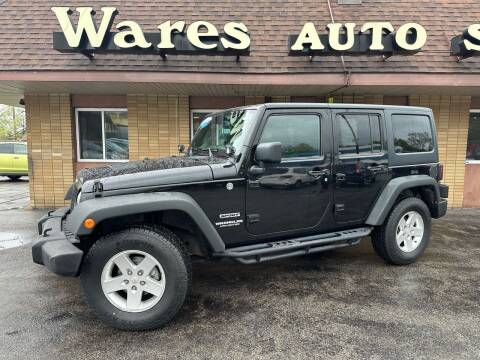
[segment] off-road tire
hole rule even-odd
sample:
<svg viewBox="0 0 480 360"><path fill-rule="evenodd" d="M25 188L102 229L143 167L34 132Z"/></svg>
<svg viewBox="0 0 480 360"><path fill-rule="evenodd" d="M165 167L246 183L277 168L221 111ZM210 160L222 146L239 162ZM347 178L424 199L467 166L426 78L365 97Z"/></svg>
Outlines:
<svg viewBox="0 0 480 360"><path fill-rule="evenodd" d="M431 215L428 206L421 199L414 197L409 197L397 203L393 208L382 226L376 227L371 235L373 247L376 253L388 263L395 265L405 265L413 263L423 253L427 246L430 238L431 230ZM397 226L401 218L409 211L415 211L421 215L424 223L424 231L422 240L416 249L408 253L401 250L396 241L396 232Z"/></svg>
<svg viewBox="0 0 480 360"><path fill-rule="evenodd" d="M121 231L107 235L97 240L84 258L81 269L81 281L86 301L96 315L112 327L124 330L136 331L153 329L162 327L174 317L182 306L190 288L191 280L191 261L185 246L174 233L163 227L132 227ZM112 305L103 292L101 282L101 275L104 267L108 260L116 254L128 250L139 250L153 256L162 266L165 273L166 283L165 290L160 300L150 309L140 312L131 312L123 311Z"/></svg>
<svg viewBox="0 0 480 360"><path fill-rule="evenodd" d="M10 175L12 176L7 176L11 181L15 181L19 180L21 176L15 175Z"/></svg>

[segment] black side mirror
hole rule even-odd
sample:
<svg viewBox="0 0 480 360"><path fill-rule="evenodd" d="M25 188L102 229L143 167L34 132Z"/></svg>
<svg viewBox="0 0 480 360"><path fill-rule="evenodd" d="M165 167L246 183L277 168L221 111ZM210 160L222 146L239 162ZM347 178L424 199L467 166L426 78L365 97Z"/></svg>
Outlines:
<svg viewBox="0 0 480 360"><path fill-rule="evenodd" d="M280 142L272 142L268 143L262 143L258 144L255 153L255 160L259 162L272 163L280 163L281 161L282 150L282 146Z"/></svg>
<svg viewBox="0 0 480 360"><path fill-rule="evenodd" d="M178 147L178 151L179 153L183 153L185 149L185 145L183 144L179 144Z"/></svg>

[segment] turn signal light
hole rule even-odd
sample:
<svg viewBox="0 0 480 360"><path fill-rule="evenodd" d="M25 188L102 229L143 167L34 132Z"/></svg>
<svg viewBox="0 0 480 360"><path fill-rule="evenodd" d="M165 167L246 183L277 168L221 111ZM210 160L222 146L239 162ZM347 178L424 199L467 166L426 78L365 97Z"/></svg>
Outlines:
<svg viewBox="0 0 480 360"><path fill-rule="evenodd" d="M443 179L444 173L444 166L443 164L439 164L438 169L438 181L444 180Z"/></svg>
<svg viewBox="0 0 480 360"><path fill-rule="evenodd" d="M90 218L88 218L84 220L83 224L86 229L93 229L95 225L96 224L94 220Z"/></svg>

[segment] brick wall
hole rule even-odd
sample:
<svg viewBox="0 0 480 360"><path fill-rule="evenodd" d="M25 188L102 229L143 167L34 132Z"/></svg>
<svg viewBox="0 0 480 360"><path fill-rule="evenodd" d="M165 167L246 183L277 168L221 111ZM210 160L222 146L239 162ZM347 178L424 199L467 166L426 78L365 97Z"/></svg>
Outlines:
<svg viewBox="0 0 480 360"><path fill-rule="evenodd" d="M467 141L470 103L470 97L463 96L410 96L409 104L413 106L424 106L432 108L435 117L438 137L439 147L440 162L444 164L444 182L449 185L450 189L449 194L449 206L456 207L462 207L463 203L465 170L466 145Z"/></svg>
<svg viewBox="0 0 480 360"><path fill-rule="evenodd" d="M245 105L252 105L261 104L265 102L265 97L263 96L245 96Z"/></svg>
<svg viewBox="0 0 480 360"><path fill-rule="evenodd" d="M274 103L277 102L290 102L290 96L272 96L270 102Z"/></svg>
<svg viewBox="0 0 480 360"><path fill-rule="evenodd" d="M128 130L129 142L129 154L131 160L173 155L178 155L178 144L182 143L186 145L190 142L190 120L188 96L167 96L136 94L127 95L127 101L129 128Z"/></svg>
<svg viewBox="0 0 480 360"><path fill-rule="evenodd" d="M66 191L74 179L74 166L73 125L70 96L65 94L50 94L48 95L25 95L25 102L29 161L30 195L30 203L31 207L46 208L62 206L66 203L63 199Z"/></svg>
<svg viewBox="0 0 480 360"><path fill-rule="evenodd" d="M360 94L346 95L340 94L342 95L334 95L334 102L337 103L342 103L363 104L383 104L383 95L364 95Z"/></svg>

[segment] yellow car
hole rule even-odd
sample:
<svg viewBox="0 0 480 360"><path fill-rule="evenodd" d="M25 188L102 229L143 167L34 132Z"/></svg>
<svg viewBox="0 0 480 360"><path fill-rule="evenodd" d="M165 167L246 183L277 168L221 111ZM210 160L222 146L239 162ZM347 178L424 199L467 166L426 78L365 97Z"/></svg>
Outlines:
<svg viewBox="0 0 480 360"><path fill-rule="evenodd" d="M0 142L0 176L6 176L13 180L17 180L22 176L28 176L27 144L23 142Z"/></svg>

